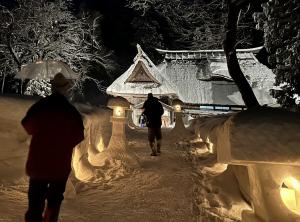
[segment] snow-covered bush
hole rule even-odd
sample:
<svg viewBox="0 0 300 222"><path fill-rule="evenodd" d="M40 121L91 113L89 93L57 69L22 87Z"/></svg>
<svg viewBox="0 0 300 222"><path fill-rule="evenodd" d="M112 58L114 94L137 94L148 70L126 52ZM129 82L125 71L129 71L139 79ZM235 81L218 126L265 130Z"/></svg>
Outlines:
<svg viewBox="0 0 300 222"><path fill-rule="evenodd" d="M33 79L28 82L27 87L24 93L26 95L36 95L40 96L45 97L51 94L51 85L49 80L39 80Z"/></svg>

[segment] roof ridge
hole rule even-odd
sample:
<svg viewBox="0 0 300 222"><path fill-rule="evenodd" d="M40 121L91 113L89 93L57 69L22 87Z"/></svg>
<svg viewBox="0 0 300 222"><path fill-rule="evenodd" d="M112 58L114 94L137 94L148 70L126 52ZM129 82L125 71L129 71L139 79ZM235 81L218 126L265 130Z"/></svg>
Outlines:
<svg viewBox="0 0 300 222"><path fill-rule="evenodd" d="M203 50L169 50L156 48L157 51L162 54L167 53L225 53L223 49L219 49ZM259 47L250 48L246 49L237 49L236 52L241 52L250 53L248 52L256 53L263 48L263 46L259 46Z"/></svg>

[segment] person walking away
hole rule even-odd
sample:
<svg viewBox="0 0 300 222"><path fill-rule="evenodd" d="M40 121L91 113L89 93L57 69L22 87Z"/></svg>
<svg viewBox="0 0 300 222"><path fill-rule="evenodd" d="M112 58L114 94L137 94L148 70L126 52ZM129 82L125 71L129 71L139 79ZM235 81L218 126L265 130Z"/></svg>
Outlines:
<svg viewBox="0 0 300 222"><path fill-rule="evenodd" d="M147 99L144 103L142 108L144 109L143 113L146 117L147 121L146 124L148 128L148 139L150 147L152 151L151 156L156 156L161 153L161 141L162 137L161 128L162 123L161 116L163 115L164 111L162 105L156 97L154 97L152 93L149 93Z"/></svg>
<svg viewBox="0 0 300 222"><path fill-rule="evenodd" d="M52 95L46 97L38 101L28 110L26 115L21 122L28 134L32 135L26 166L26 172L29 177L28 202L28 209L25 215L25 222L57 222L61 204L64 198L63 194L65 190L67 180L71 170L71 163L73 148L84 139L84 128L81 115L72 104L71 105L66 97L70 88L71 84L60 72L51 81L52 91ZM48 203L44 211L46 199Z"/></svg>

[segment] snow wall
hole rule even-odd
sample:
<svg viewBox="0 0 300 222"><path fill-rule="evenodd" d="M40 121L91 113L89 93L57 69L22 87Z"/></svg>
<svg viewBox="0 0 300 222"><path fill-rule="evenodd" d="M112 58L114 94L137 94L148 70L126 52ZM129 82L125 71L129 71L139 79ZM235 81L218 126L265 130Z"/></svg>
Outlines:
<svg viewBox="0 0 300 222"><path fill-rule="evenodd" d="M21 122L22 118L26 115L27 110L36 102L41 98L39 97L26 96L16 95L2 95L0 98L0 107L1 111L0 122L0 139L1 143L0 152L0 181L2 184L13 183L17 183L21 180L27 179L25 172L25 165L31 138L22 127ZM93 163L93 158L107 147L111 134L111 126L110 117L113 111L105 107L93 107L81 104L74 104L82 115L85 128L85 140L77 146L73 153L73 157L72 166L74 170L73 173L77 179L84 181L90 181L96 178L96 168L90 163Z"/></svg>

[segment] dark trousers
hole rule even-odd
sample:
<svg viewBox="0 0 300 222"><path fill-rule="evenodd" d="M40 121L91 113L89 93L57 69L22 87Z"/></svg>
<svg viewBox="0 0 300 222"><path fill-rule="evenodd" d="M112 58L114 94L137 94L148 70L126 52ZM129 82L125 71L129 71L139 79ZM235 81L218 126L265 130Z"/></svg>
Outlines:
<svg viewBox="0 0 300 222"><path fill-rule="evenodd" d="M25 215L25 222L43 222L43 214L45 206L45 202L47 199L47 210L53 212L54 210L57 214L57 218L59 213L60 205L64 198L63 194L65 190L67 179L58 181L52 181L42 180L30 179L29 185L28 196L28 210Z"/></svg>
<svg viewBox="0 0 300 222"><path fill-rule="evenodd" d="M161 127L148 127L148 139L150 147L152 151L152 153L160 152L161 143L162 135L161 131ZM155 145L155 140L156 142L156 148Z"/></svg>
<svg viewBox="0 0 300 222"><path fill-rule="evenodd" d="M155 138L157 140L161 140L162 136L161 129L161 127L148 127L148 139L150 143L151 143L155 142Z"/></svg>

